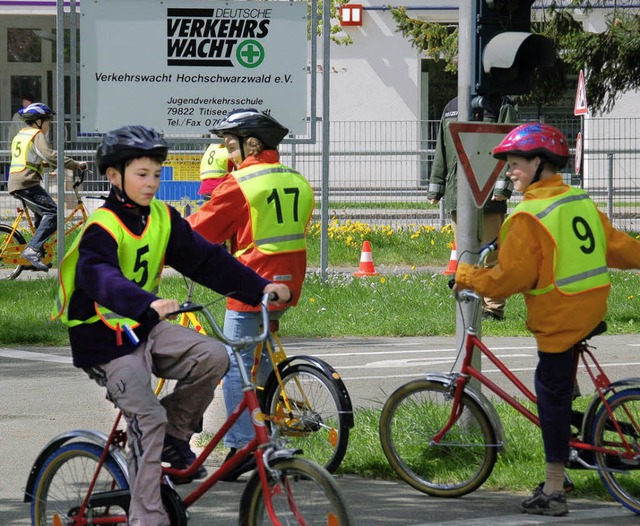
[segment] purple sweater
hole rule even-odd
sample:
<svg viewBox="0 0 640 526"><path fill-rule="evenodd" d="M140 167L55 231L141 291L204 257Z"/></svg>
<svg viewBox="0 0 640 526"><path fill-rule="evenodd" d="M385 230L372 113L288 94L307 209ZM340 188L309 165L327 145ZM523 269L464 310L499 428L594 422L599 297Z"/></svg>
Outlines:
<svg viewBox="0 0 640 526"><path fill-rule="evenodd" d="M84 233L80 243L76 277L76 288L71 298L68 311L70 319L87 319L95 314L94 301L121 315L137 320L141 325L134 330L141 342L145 341L150 331L158 322L158 315L149 305L159 297L142 289L138 285L124 277L120 270L117 254L117 244L108 232L98 225L91 225ZM219 244L211 244L193 230L175 209L171 208L171 232L165 256L165 264L201 284L223 295L229 295L251 305L257 305L261 299L262 291L269 281L261 277L251 269L240 263ZM117 345L116 333L100 321L92 324L82 324L68 329L74 365L81 368L96 366L132 352L135 348L125 335L122 339L122 345ZM142 233L150 211L149 207L130 208L120 203L112 192L103 206L114 211L132 233L138 236Z"/></svg>

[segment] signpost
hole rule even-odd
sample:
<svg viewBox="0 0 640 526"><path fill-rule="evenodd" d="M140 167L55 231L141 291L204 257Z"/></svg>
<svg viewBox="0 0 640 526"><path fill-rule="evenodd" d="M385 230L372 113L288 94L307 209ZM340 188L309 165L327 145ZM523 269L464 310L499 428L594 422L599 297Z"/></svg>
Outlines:
<svg viewBox="0 0 640 526"><path fill-rule="evenodd" d="M517 124L502 124L471 122L453 122L449 126L459 159L459 163L463 168L471 189L474 200L477 208L482 208L487 200L496 182L506 163L493 157L492 152L493 148L499 144L508 132L516 128Z"/></svg>

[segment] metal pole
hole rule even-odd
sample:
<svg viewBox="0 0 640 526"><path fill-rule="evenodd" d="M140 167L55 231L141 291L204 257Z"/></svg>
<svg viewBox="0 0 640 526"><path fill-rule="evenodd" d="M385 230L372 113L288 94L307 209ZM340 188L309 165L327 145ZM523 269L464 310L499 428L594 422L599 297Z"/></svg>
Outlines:
<svg viewBox="0 0 640 526"><path fill-rule="evenodd" d="M608 216L613 223L613 199L614 189L613 170L613 166L614 154L611 152L607 154L608 162L607 185L607 210Z"/></svg>
<svg viewBox="0 0 640 526"><path fill-rule="evenodd" d="M458 260L473 264L480 244L478 227L481 210L476 207L473 198L462 164L457 163L457 225L456 244ZM476 0L464 0L460 2L459 19L459 52L458 75L458 120L462 122L469 121L470 111L473 48L475 40L475 8ZM461 309L457 309L456 326L456 348L461 348L465 337L463 318L469 320L472 315L472 306L468 304L462 304ZM480 369L481 357L480 353L475 353L472 362L474 366ZM481 331L480 321L476 320L475 326ZM475 380L473 384L479 390L480 384Z"/></svg>
<svg viewBox="0 0 640 526"><path fill-rule="evenodd" d="M70 132L69 137L71 141L77 142L77 122L78 118L77 113L77 62L76 58L77 54L77 38L76 40L78 18L77 15L76 0L70 0L70 85L69 89L70 95L70 106L69 110L70 116Z"/></svg>
<svg viewBox="0 0 640 526"><path fill-rule="evenodd" d="M60 266L65 250L64 228L65 206L65 181L64 152L64 117L65 113L64 100L64 0L56 0L57 9L56 22L56 111L57 116L56 121L57 179L57 260L58 270L60 270Z"/></svg>
<svg viewBox="0 0 640 526"><path fill-rule="evenodd" d="M321 222L320 261L320 269L321 279L325 282L328 278L328 221L329 181L330 139L330 106L329 102L330 92L330 9L331 3L326 1L323 4L323 92L322 115L322 165Z"/></svg>

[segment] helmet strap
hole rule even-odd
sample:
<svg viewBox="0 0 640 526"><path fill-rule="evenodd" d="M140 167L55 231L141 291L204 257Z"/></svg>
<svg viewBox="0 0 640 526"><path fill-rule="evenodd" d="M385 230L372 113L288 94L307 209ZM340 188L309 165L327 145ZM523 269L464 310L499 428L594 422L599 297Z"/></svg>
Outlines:
<svg viewBox="0 0 640 526"><path fill-rule="evenodd" d="M541 180L540 179L543 169L544 171L544 166L545 162L543 158L540 158L540 163L537 168L534 177L531 184L536 183Z"/></svg>
<svg viewBox="0 0 640 526"><path fill-rule="evenodd" d="M125 188L125 173L126 163L122 162L118 168L121 175L121 188L116 187L118 186L112 185L112 186L117 197L123 204L128 205L134 207L139 207L139 205L130 199L126 193Z"/></svg>

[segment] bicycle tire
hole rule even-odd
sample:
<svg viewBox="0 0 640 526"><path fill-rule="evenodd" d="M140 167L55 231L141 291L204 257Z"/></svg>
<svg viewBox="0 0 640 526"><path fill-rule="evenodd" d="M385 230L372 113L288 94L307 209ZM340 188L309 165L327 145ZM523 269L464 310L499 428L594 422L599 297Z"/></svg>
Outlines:
<svg viewBox="0 0 640 526"><path fill-rule="evenodd" d="M349 526L354 524L341 491L334 479L324 468L306 458L294 457L276 459L270 462L271 471L267 471L273 506L278 520L283 526L305 524L309 526L325 526L330 525ZM259 474L257 470L251 477L246 486L241 497L239 522L239 526L254 526L272 524L264 502L264 494Z"/></svg>
<svg viewBox="0 0 640 526"><path fill-rule="evenodd" d="M8 237L12 237L4 250L27 244L22 234L16 230L14 233L11 226L0 224L0 247L4 245ZM12 280L17 278L23 270L22 266L18 264L13 264L6 261L0 253L0 280Z"/></svg>
<svg viewBox="0 0 640 526"><path fill-rule="evenodd" d="M594 456L600 477L607 489L615 499L625 507L637 514L640 514L640 465L638 460L624 461L621 456L626 450L606 408L602 406L598 412L593 429L593 444L598 447L620 448L620 455L611 456L596 452ZM636 455L640 455L640 389L630 388L618 392L611 396L608 401L615 418L623 433L626 441L631 445Z"/></svg>
<svg viewBox="0 0 640 526"><path fill-rule="evenodd" d="M419 491L436 497L459 497L475 490L481 486L491 473L497 458L497 449L494 429L483 409L467 395L463 393L461 402L465 411L437 445L431 440L448 422L452 409L453 397L449 387L426 379L418 379L405 384L392 393L383 407L379 425L379 435L383 451L391 466L400 478Z"/></svg>
<svg viewBox="0 0 640 526"><path fill-rule="evenodd" d="M304 457L311 459L332 473L337 469L345 456L349 438L349 427L346 421L346 409L343 405L334 381L319 369L309 364L294 364L282 371L282 386L277 382L273 383L273 388L263 394L263 411L269 414L268 423L280 426L282 436L286 437L290 447L302 450ZM283 401L282 394L283 388L293 412L288 413Z"/></svg>
<svg viewBox="0 0 640 526"><path fill-rule="evenodd" d="M53 514L58 514L63 518L73 515L73 510L79 506L84 498L98 462L104 449L95 443L75 442L55 450L44 463L36 480L31 507L31 525L36 526L50 526L53 522ZM105 462L94 487L94 493L116 489L128 489L128 484L126 475L112 457L108 457ZM94 515L108 513L112 510L93 508ZM119 508L114 513L121 514L127 511Z"/></svg>

